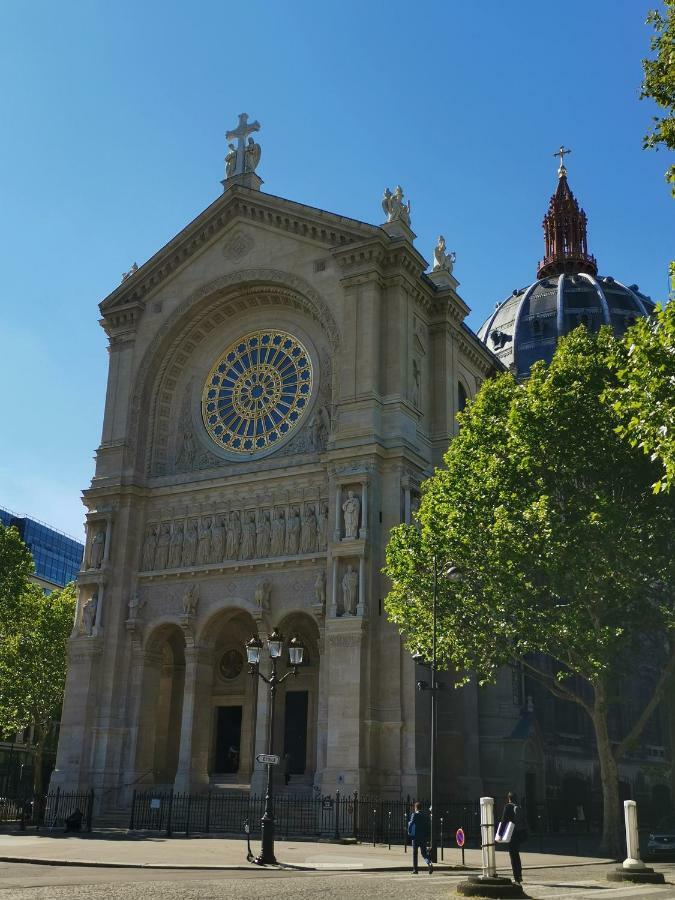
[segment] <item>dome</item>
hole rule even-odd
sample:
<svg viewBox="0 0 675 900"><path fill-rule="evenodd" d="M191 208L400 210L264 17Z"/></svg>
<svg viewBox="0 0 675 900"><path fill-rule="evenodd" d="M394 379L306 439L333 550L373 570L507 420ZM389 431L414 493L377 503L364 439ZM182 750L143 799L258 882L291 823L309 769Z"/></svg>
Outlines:
<svg viewBox="0 0 675 900"><path fill-rule="evenodd" d="M503 302L498 303L494 312L479 329L478 336L506 367L511 369L518 378L526 377L537 360L551 361L558 338L584 323L590 331L597 331L601 325L611 325L616 335L620 335L640 316L648 316L655 307L650 298L642 294L636 284L626 286L611 276L598 276L596 259L587 252L586 213L579 206L567 182L567 173L561 157L557 188L544 219L545 253L537 272L538 280L527 287L515 291Z"/></svg>

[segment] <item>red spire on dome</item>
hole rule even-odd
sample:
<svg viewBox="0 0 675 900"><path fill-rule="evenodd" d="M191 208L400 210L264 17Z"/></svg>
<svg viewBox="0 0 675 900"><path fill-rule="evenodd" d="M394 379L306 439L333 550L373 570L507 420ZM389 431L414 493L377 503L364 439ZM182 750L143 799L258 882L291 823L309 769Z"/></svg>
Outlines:
<svg viewBox="0 0 675 900"><path fill-rule="evenodd" d="M545 255L538 268L537 277L542 278L565 273L585 273L595 276L597 272L597 263L594 256L588 253L587 244L587 218L584 210L580 208L567 182L567 172L563 162L564 155L571 152L562 147L555 155L560 157L557 188L549 203L549 208L543 222L545 241Z"/></svg>

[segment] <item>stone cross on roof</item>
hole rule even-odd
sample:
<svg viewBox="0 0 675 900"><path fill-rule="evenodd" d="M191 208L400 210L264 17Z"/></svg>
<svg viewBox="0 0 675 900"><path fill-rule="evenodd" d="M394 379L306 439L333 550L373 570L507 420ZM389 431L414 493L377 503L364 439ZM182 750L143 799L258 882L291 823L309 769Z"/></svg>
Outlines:
<svg viewBox="0 0 675 900"><path fill-rule="evenodd" d="M226 132L227 141L237 139L237 147L230 143L230 151L226 157L226 178L249 171L254 171L260 156L260 148L251 137L247 148L246 140L252 133L261 130L258 120L248 123L248 113L241 113L239 117L239 123L237 128ZM249 158L247 165L247 149Z"/></svg>

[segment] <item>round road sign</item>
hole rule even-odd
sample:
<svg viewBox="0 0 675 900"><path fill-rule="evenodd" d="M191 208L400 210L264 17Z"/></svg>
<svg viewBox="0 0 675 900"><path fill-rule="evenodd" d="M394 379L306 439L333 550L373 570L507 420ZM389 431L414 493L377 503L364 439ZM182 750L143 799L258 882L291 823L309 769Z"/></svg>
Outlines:
<svg viewBox="0 0 675 900"><path fill-rule="evenodd" d="M465 843L465 835L463 829L459 828L456 832L456 842L459 848L463 848Z"/></svg>

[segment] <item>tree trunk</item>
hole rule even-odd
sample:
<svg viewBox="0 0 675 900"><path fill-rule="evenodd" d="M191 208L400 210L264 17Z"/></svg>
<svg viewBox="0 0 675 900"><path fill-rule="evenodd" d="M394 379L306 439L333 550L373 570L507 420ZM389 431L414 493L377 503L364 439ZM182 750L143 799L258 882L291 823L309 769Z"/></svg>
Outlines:
<svg viewBox="0 0 675 900"><path fill-rule="evenodd" d="M604 690L596 686L596 701L594 705L592 717L600 766L603 797L603 820L602 837L600 849L602 853L613 859L619 859L621 846L620 835L619 783L617 762L614 755L609 735L607 715L607 706L602 695Z"/></svg>
<svg viewBox="0 0 675 900"><path fill-rule="evenodd" d="M34 795L38 798L42 796L43 788L43 751L45 736L45 730L42 724L35 723L33 731L34 771L33 769L33 789Z"/></svg>

